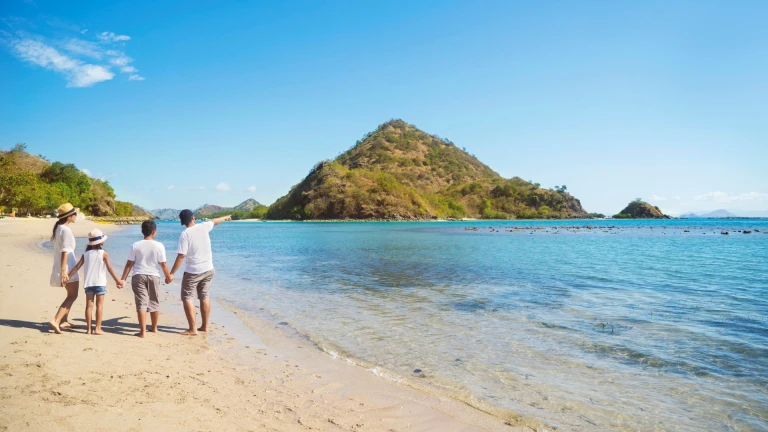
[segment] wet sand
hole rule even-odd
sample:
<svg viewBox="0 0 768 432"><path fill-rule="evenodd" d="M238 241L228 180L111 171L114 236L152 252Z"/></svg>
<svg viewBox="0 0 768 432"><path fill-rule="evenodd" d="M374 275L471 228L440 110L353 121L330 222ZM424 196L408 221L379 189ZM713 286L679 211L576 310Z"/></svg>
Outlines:
<svg viewBox="0 0 768 432"><path fill-rule="evenodd" d="M85 335L84 323L85 296L82 289L69 318L78 327L57 336L46 326L66 294L64 289L48 286L52 257L38 245L50 236L53 220L21 219L0 221L0 339L0 431L87 430L148 431L162 430L273 431L315 430L332 431L527 431L541 429L539 422L512 416L496 417L444 396L431 394L382 378L360 367L334 359L302 341L283 334L271 324L252 317L240 319L240 315L214 302L211 332L195 337L180 336L186 325L178 298L178 281L168 286L161 296L160 332L141 339L133 336L138 327L130 284L120 291L109 280L103 327L107 335ZM108 240L105 249L110 252L116 272L121 273L126 251L111 251ZM80 222L71 227L79 238L97 225L92 222ZM107 234L118 226L98 225ZM79 239L77 255L81 254L86 245Z"/></svg>

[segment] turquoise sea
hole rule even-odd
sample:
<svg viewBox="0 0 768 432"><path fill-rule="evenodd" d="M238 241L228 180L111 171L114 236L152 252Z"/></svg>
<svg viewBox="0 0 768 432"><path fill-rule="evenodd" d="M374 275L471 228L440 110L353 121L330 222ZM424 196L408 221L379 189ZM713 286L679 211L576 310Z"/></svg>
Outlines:
<svg viewBox="0 0 768 432"><path fill-rule="evenodd" d="M768 220L752 220L574 221L505 221L390 223L226 223L212 231L217 276L212 291L218 301L271 321L288 333L303 335L329 354L360 365L384 377L447 394L477 406L521 413L563 430L768 431ZM113 235L106 248L122 264L129 243L142 237L137 225ZM159 223L159 235L172 261L181 227L175 222Z"/></svg>

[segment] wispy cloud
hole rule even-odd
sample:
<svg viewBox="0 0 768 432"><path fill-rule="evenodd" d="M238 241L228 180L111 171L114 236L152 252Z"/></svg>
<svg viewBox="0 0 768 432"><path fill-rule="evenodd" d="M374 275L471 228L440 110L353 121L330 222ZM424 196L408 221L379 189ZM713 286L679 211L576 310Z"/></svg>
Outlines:
<svg viewBox="0 0 768 432"><path fill-rule="evenodd" d="M768 193L749 192L738 194L734 194L718 191L714 191L694 197L694 200L701 201L710 201L726 203L738 201L768 201Z"/></svg>
<svg viewBox="0 0 768 432"><path fill-rule="evenodd" d="M103 58L104 52L98 44L80 39L74 38L67 41L63 48L73 54L80 55L97 59Z"/></svg>
<svg viewBox="0 0 768 432"><path fill-rule="evenodd" d="M112 32L103 32L99 34L98 33L97 37L101 42L106 43L118 42L123 41L127 41L131 39L130 36L124 35L117 35Z"/></svg>
<svg viewBox="0 0 768 432"><path fill-rule="evenodd" d="M99 65L89 64L61 53L54 48L42 42L31 39L19 39L12 42L12 46L18 56L25 61L62 73L67 77L67 87L89 87L100 82L110 80L115 76L109 69Z"/></svg>
<svg viewBox="0 0 768 432"><path fill-rule="evenodd" d="M0 46L4 45L22 61L49 69L66 76L68 87L89 87L101 82L112 80L115 76L115 68L121 73L127 74L128 81L143 81L144 77L138 74L139 70L131 63L135 60L124 53L123 49L130 36L106 32L102 32L92 37L85 36L88 30L55 18L46 20L44 25L37 24L24 20L2 20L14 33L0 32ZM47 38L37 34L28 33L25 29L35 29L35 32L48 32L57 36Z"/></svg>
<svg viewBox="0 0 768 432"><path fill-rule="evenodd" d="M231 189L231 187L229 183L228 183L223 182L216 185L216 189L220 191L230 191Z"/></svg>
<svg viewBox="0 0 768 432"><path fill-rule="evenodd" d="M256 186L249 186L246 190L253 193L254 191L255 193L257 189Z"/></svg>
<svg viewBox="0 0 768 432"><path fill-rule="evenodd" d="M82 172L89 176L91 176L91 171L89 169L85 168L81 169Z"/></svg>
<svg viewBox="0 0 768 432"><path fill-rule="evenodd" d="M173 185L169 185L167 188L167 190L173 190L175 186L172 184Z"/></svg>

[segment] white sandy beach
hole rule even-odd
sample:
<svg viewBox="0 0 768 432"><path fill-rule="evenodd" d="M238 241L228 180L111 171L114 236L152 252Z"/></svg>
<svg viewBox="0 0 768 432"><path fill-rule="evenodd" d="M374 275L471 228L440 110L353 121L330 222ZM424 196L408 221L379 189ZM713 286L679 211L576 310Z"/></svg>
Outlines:
<svg viewBox="0 0 768 432"><path fill-rule="evenodd" d="M447 397L429 394L378 376L362 368L332 358L309 345L287 336L267 322L228 311L214 302L211 333L191 338L179 336L185 325L175 281L161 298L160 332L141 339L133 336L138 326L130 286L120 291L109 281L103 326L106 336L85 335L83 323L85 296L82 290L69 317L79 327L56 336L46 326L66 294L63 288L51 288L48 283L52 257L38 245L50 235L53 220L0 219L0 332L0 431L101 430L134 431L178 430L220 430L289 431L295 430L404 431L530 431L541 427L538 422L508 415L504 418L494 416ZM76 236L81 237L96 225L91 222L80 222L72 226ZM116 271L123 268L124 251L111 251L107 243ZM79 238L77 255L84 251L84 242ZM106 233L118 227L99 225ZM216 283L211 291L215 300Z"/></svg>

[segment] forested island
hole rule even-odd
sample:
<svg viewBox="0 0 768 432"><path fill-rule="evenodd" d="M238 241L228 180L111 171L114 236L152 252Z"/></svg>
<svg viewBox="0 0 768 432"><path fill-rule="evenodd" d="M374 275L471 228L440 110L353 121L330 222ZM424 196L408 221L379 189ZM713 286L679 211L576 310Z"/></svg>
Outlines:
<svg viewBox="0 0 768 432"><path fill-rule="evenodd" d="M582 207L580 201L568 193L566 185L551 189L542 188L539 184L516 177L505 179L475 157L446 139L426 133L401 120L390 120L365 136L350 149L334 159L319 162L304 179L270 206L266 216L270 219L314 220L319 219L362 219L413 220L443 218L526 219L557 218L581 218L590 216Z"/></svg>

